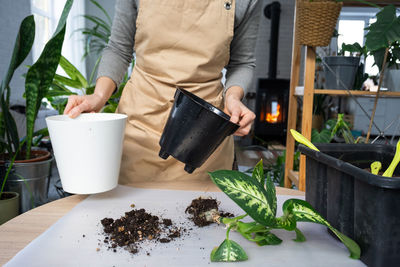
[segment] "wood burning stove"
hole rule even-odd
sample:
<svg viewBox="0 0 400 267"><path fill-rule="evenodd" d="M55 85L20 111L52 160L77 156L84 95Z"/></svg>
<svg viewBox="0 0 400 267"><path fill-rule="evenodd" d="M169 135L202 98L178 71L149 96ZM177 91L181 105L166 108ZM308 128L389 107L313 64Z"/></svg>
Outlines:
<svg viewBox="0 0 400 267"><path fill-rule="evenodd" d="M280 79L259 79L257 87L256 112L255 129L255 135L263 140L274 139L282 140L286 136L287 118L289 91L288 89L290 84L290 80Z"/></svg>
<svg viewBox="0 0 400 267"><path fill-rule="evenodd" d="M254 132L255 136L266 141L271 140L279 140L284 142L286 137L287 119L289 92L290 80L286 79L276 79L277 69L278 41L279 33L280 3L278 2L273 2L265 7L264 11L264 15L271 20L270 50L269 57L269 61L268 78L259 79L257 84L256 99L256 118L254 128Z"/></svg>

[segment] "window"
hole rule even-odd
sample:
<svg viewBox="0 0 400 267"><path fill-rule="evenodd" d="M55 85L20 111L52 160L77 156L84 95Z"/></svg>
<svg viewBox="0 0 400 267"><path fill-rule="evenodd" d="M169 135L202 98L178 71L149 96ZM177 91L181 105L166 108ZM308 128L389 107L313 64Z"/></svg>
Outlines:
<svg viewBox="0 0 400 267"><path fill-rule="evenodd" d="M338 40L338 49L342 48L341 47L342 43L351 44L357 41L362 47L365 43L365 36L366 32L365 28L375 21L375 15L378 10L374 8L365 7L357 8L346 7L343 8L339 18L338 27L338 31L339 35ZM374 65L374 58L370 56L365 59L361 59L365 61L365 72L371 75L377 75L379 71L377 67L372 65Z"/></svg>
<svg viewBox="0 0 400 267"><path fill-rule="evenodd" d="M55 30L65 4L65 0L60 1L48 0L31 0L31 5L32 13L34 16L36 25L35 40L32 50L33 61L37 60L46 43L51 37ZM64 42L62 50L62 55L68 59L85 77L86 75L86 70L84 62L81 60L84 52L84 36L75 30L84 27L84 18L81 16L85 13L84 1L75 1L69 14ZM64 74L60 68L56 73Z"/></svg>

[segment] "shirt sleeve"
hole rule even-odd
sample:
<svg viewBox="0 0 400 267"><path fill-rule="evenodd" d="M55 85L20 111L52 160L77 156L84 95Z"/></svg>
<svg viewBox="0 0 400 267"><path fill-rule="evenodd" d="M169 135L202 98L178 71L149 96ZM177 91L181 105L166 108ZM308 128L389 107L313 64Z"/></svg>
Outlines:
<svg viewBox="0 0 400 267"><path fill-rule="evenodd" d="M244 12L243 19L235 21L234 36L231 43L230 52L231 53L230 60L227 66L225 89L226 90L233 86L240 86L244 91L245 95L252 83L255 66L255 48L257 37L261 6L261 1L253 0L248 1L236 1L236 7L237 11L236 16L241 17L240 11ZM245 4L249 5L247 7L238 5L244 5Z"/></svg>
<svg viewBox="0 0 400 267"><path fill-rule="evenodd" d="M115 13L112 26L111 35L108 43L103 52L98 71L97 78L104 76L111 78L118 87L121 82L123 77L133 57L136 27L137 7L136 1L132 0L117 0L115 6Z"/></svg>

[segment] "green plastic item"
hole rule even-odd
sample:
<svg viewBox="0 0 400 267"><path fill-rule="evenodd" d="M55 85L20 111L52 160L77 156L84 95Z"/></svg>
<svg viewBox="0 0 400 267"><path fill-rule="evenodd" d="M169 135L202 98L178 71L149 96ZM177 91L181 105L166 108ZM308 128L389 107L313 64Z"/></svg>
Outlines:
<svg viewBox="0 0 400 267"><path fill-rule="evenodd" d="M290 129L290 131L295 140L300 143L306 146L311 149L316 150L314 151L319 151L309 140L300 133L293 129Z"/></svg>
<svg viewBox="0 0 400 267"><path fill-rule="evenodd" d="M397 143L396 148L396 152L393 159L391 163L387 169L384 173L383 176L388 177L392 177L393 173L397 166L400 160L400 139Z"/></svg>
<svg viewBox="0 0 400 267"><path fill-rule="evenodd" d="M380 161L376 161L372 163L371 164L371 173L375 175L377 175L382 167L382 165Z"/></svg>

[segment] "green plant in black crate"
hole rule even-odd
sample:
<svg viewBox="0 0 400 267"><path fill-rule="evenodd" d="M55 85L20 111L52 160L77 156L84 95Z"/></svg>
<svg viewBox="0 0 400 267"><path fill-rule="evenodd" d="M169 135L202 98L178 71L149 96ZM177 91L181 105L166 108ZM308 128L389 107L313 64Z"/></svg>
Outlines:
<svg viewBox="0 0 400 267"><path fill-rule="evenodd" d="M312 143L331 143L335 136L342 137L346 143L352 144L357 143L353 136L351 132L349 123L343 120L344 114L338 114L337 119L331 119L326 122L324 128L320 132L314 128L312 129L311 140Z"/></svg>
<svg viewBox="0 0 400 267"><path fill-rule="evenodd" d="M32 148L39 137L47 134L47 128L34 132L34 124L43 98L47 93L49 87L54 77L61 55L61 51L66 28L66 20L74 0L67 0L56 29L52 37L46 44L37 61L29 68L25 78L26 114L26 136L23 138L19 138L16 124L14 119L10 112L9 97L10 99L10 83L14 73L28 55L33 45L35 33L35 24L33 16L27 16L22 22L17 36L8 70L1 84L0 91L0 104L1 108L0 127L1 146L2 150L3 160L9 162L6 172L5 177L1 177L3 181L0 193L3 189L12 168L15 160L20 159L31 159Z"/></svg>
<svg viewBox="0 0 400 267"><path fill-rule="evenodd" d="M277 201L275 187L269 176L264 176L263 165L261 160L255 167L251 177L246 174L238 171L226 170L220 170L209 173L213 182L245 212L245 214L234 218L219 218L219 220L227 226L227 230L226 239L217 247L213 249L210 256L212 261L243 261L248 259L247 254L239 244L228 237L231 230L235 230L248 240L254 242L260 246L281 244L282 240L274 234L270 232L273 229L283 229L289 231L294 231L296 235L295 241L303 243L306 239L302 232L297 227L297 222L309 222L321 224L329 228L349 250L351 258L356 259L360 257L360 248L354 241L331 226L328 221L318 214L308 202L298 199L288 199L282 204L283 214L281 217L276 217L277 205ZM251 222L243 222L242 219L248 216L255 220Z"/></svg>

